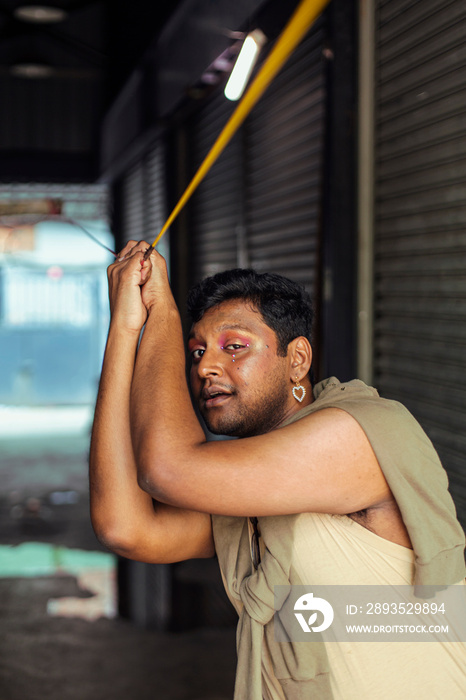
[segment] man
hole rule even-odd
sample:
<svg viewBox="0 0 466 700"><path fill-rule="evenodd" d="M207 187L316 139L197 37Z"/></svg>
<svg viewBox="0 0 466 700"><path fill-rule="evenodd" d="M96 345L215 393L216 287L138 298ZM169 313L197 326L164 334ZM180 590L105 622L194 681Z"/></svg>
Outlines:
<svg viewBox="0 0 466 700"><path fill-rule="evenodd" d="M317 386L315 399L310 379L312 352L310 341L311 311L306 293L284 277L233 270L205 281L192 292L189 305L194 320L189 339L192 395L210 431L241 438L237 440L207 442L193 408L185 379L185 359L179 314L171 293L164 260L155 252L144 262L145 242L129 242L109 271L111 321L96 410L90 458L91 510L94 528L101 541L120 555L148 562L172 562L217 554L228 594L240 615L236 700L314 698L407 699L416 691L425 698L463 699L466 677L463 645L423 644L425 663L420 665L417 645L396 644L313 645L290 646L273 641L274 587L281 584L456 584L464 578L464 536L457 522L443 471L427 437L403 406L377 398L376 392L357 381L342 385L335 378Z"/></svg>

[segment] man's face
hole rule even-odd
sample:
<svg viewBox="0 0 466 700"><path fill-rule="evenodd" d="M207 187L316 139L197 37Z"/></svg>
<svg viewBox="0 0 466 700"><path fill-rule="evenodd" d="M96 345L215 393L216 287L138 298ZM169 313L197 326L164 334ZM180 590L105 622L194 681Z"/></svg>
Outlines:
<svg viewBox="0 0 466 700"><path fill-rule="evenodd" d="M194 398L209 429L212 433L243 437L265 433L277 427L293 409L294 402L292 398L288 358L277 356L277 340L274 332L263 320L261 315L251 304L238 300L231 300L209 309L198 323L193 326L188 345L192 361L191 374L191 384Z"/></svg>

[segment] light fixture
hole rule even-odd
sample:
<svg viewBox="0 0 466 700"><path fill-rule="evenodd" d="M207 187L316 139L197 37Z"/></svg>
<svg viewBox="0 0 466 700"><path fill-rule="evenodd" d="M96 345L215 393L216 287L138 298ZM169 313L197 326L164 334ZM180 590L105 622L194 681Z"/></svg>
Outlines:
<svg viewBox="0 0 466 700"><path fill-rule="evenodd" d="M266 37L260 29L257 29L247 35L224 90L225 97L230 100L235 101L239 99L242 94L256 62L260 51L266 40Z"/></svg>
<svg viewBox="0 0 466 700"><path fill-rule="evenodd" d="M15 9L14 16L21 21L38 24L48 24L63 22L67 16L67 12L61 8L42 5L24 5Z"/></svg>
<svg viewBox="0 0 466 700"><path fill-rule="evenodd" d="M10 73L13 77L29 79L44 79L52 77L55 72L54 68L46 64L26 62L12 65L10 68Z"/></svg>

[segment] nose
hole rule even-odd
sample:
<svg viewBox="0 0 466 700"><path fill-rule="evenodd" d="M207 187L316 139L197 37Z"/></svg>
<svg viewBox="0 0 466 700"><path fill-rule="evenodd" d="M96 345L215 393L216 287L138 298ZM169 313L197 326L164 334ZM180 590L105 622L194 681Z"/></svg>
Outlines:
<svg viewBox="0 0 466 700"><path fill-rule="evenodd" d="M220 354L211 349L206 349L203 354L197 366L197 370L199 377L205 379L209 377L221 377L224 373L224 369L221 361Z"/></svg>

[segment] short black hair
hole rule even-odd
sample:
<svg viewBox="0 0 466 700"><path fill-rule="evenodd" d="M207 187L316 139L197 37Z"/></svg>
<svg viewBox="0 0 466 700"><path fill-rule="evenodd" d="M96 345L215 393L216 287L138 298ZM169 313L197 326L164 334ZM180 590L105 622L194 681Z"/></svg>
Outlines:
<svg viewBox="0 0 466 700"><path fill-rule="evenodd" d="M283 276L273 273L260 273L255 270L238 268L220 272L199 282L190 290L187 301L187 311L193 323L198 322L209 309L229 300L236 299L251 303L260 313L264 321L277 335L277 354L283 357L287 355L288 344L297 337L304 336L311 342L313 318L314 317L311 298L303 286Z"/></svg>

